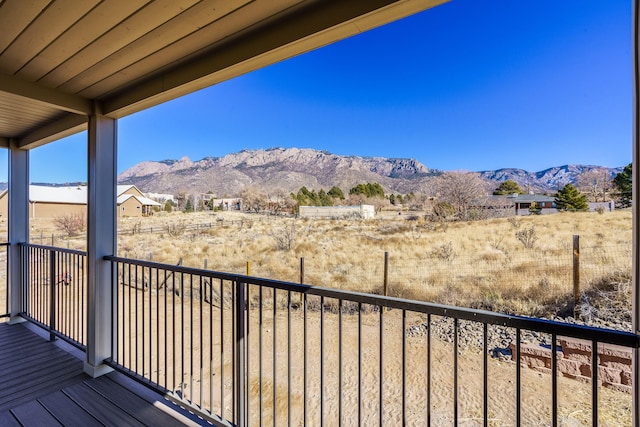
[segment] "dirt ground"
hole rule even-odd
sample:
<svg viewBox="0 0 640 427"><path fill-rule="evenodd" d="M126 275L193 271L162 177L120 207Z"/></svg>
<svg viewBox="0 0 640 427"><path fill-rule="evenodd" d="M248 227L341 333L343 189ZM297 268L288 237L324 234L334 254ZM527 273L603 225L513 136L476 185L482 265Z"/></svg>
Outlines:
<svg viewBox="0 0 640 427"><path fill-rule="evenodd" d="M337 425L341 415L343 425L400 425L403 421L403 383L406 425L424 425L429 415L433 426L454 426L454 371L453 345L432 336L430 347L425 336L407 336L403 331L426 320L422 315L407 313L403 328L402 311L394 310L383 313L381 326L379 312L369 311L360 315L325 311L323 317L318 309L307 310L306 345L303 310L292 310L290 314L281 300L274 314L272 300L265 299L262 314L256 304L249 309L247 350L249 360L250 418L252 424L274 425L287 425L304 425L306 409L306 425L319 426L324 415L324 425ZM132 313L122 321L119 361L170 390L179 391L184 397L216 414L232 418L233 366L232 306L226 302L223 308L180 298L171 293L140 292L124 287L120 304L122 313ZM459 351L457 380L458 426L480 426L483 418L483 356L478 350ZM516 366L514 362L489 358L487 376L489 426L515 426L516 400ZM523 368L521 409L523 425L542 426L551 424L551 375ZM591 425L591 385L562 377L558 381L559 422L565 426ZM611 426L631 425L631 395L599 387L600 425ZM135 319L134 308L143 309L146 314ZM430 395L428 383L428 370L431 374ZM380 352L380 332L384 338ZM406 359L401 358L404 344ZM384 409L380 414L380 400Z"/></svg>

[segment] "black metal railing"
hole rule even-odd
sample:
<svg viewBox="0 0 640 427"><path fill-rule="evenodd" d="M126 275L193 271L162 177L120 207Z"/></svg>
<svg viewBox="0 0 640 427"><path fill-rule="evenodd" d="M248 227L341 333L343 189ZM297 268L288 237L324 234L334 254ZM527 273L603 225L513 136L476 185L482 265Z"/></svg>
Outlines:
<svg viewBox="0 0 640 427"><path fill-rule="evenodd" d="M113 332L116 336L111 365L156 388L219 425L380 425L384 424L429 425L444 422L455 425L526 424L555 425L573 421L588 425L629 423L633 413L629 381L633 373L622 373L619 384L610 378L612 369L602 361L606 353L639 348L639 336L629 333L366 294L336 290L116 257L105 257L112 262L117 292L113 300L117 314ZM581 361L578 370L561 356L560 336L579 340ZM529 357L535 370L523 367Z"/></svg>
<svg viewBox="0 0 640 427"><path fill-rule="evenodd" d="M9 243L0 243L0 322L7 320L10 315L9 311L8 290L8 253Z"/></svg>
<svg viewBox="0 0 640 427"><path fill-rule="evenodd" d="M31 244L22 244L21 251L24 285L22 316L48 330L52 340L56 337L62 338L79 348L84 349L86 345L86 312L87 308L86 299L87 295L86 264L86 253L81 251Z"/></svg>

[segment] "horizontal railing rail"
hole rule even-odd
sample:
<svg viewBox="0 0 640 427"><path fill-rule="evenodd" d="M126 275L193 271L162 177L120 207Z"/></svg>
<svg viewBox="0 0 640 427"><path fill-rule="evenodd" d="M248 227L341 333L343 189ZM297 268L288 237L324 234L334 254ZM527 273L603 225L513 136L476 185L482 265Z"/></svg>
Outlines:
<svg viewBox="0 0 640 427"><path fill-rule="evenodd" d="M477 425L534 423L557 425L574 418L594 426L604 417L625 423L632 415L629 390L632 373L617 368L626 364L625 351L640 348L640 337L631 333L538 319L278 281L111 256L117 293L113 300L117 314L114 326L115 342L110 363L142 381L166 391L170 397L190 407L218 425L338 425L356 420L359 425L406 424L427 424L443 419L454 424L477 421ZM561 338L578 340L580 361L569 359L569 349L560 347ZM622 392L620 408L602 403L599 396ZM533 366L540 375L533 376L522 366L534 355ZM589 400L576 403L577 396L590 396ZM609 356L619 358L613 363L607 362ZM503 364L506 358L516 363ZM575 406L582 408L576 416Z"/></svg>
<svg viewBox="0 0 640 427"><path fill-rule="evenodd" d="M57 337L65 340L77 347L84 350L86 346L86 313L87 307L86 252L49 246L32 244L20 244L22 261L24 287L22 316L26 319L49 331L51 341Z"/></svg>

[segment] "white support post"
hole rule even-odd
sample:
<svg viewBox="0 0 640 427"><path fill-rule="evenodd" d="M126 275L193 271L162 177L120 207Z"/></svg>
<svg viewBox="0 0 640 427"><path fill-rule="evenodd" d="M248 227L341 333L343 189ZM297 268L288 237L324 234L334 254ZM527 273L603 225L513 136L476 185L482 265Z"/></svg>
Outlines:
<svg viewBox="0 0 640 427"><path fill-rule="evenodd" d="M111 357L112 346L114 339L113 335L114 309L112 305L112 296L115 290L115 283L111 273L110 262L104 261L103 256L116 254L116 226L117 128L116 120L97 114L89 116L88 135L88 188L87 245L87 275L88 290L87 313L87 358L83 370L93 378L111 372L111 368L104 364L104 360Z"/></svg>
<svg viewBox="0 0 640 427"><path fill-rule="evenodd" d="M19 323L25 320L18 314L24 310L24 299L22 270L19 243L25 243L29 241L29 152L18 148L16 140L11 139L9 143L8 205L8 241L10 245L8 249L8 295L10 319L10 323Z"/></svg>

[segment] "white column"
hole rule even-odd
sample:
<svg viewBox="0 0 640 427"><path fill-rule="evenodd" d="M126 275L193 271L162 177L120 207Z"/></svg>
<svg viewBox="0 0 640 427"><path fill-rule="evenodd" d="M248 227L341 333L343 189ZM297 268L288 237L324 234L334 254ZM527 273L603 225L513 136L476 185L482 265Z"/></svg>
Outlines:
<svg viewBox="0 0 640 427"><path fill-rule="evenodd" d="M88 294L87 309L87 359L84 366L84 371L94 377L110 372L111 368L102 362L111 355L113 338L112 329L115 314L111 304L111 298L115 289L115 281L111 273L110 263L102 259L106 255L116 255L116 208L117 120L96 114L89 117L88 130L88 170L87 269Z"/></svg>
<svg viewBox="0 0 640 427"><path fill-rule="evenodd" d="M17 315L24 309L23 304L22 270L19 243L25 243L29 241L29 151L19 149L15 140L10 140L9 155L8 196L8 241L10 245L8 249L8 295L10 319L10 323L18 323L25 320Z"/></svg>

